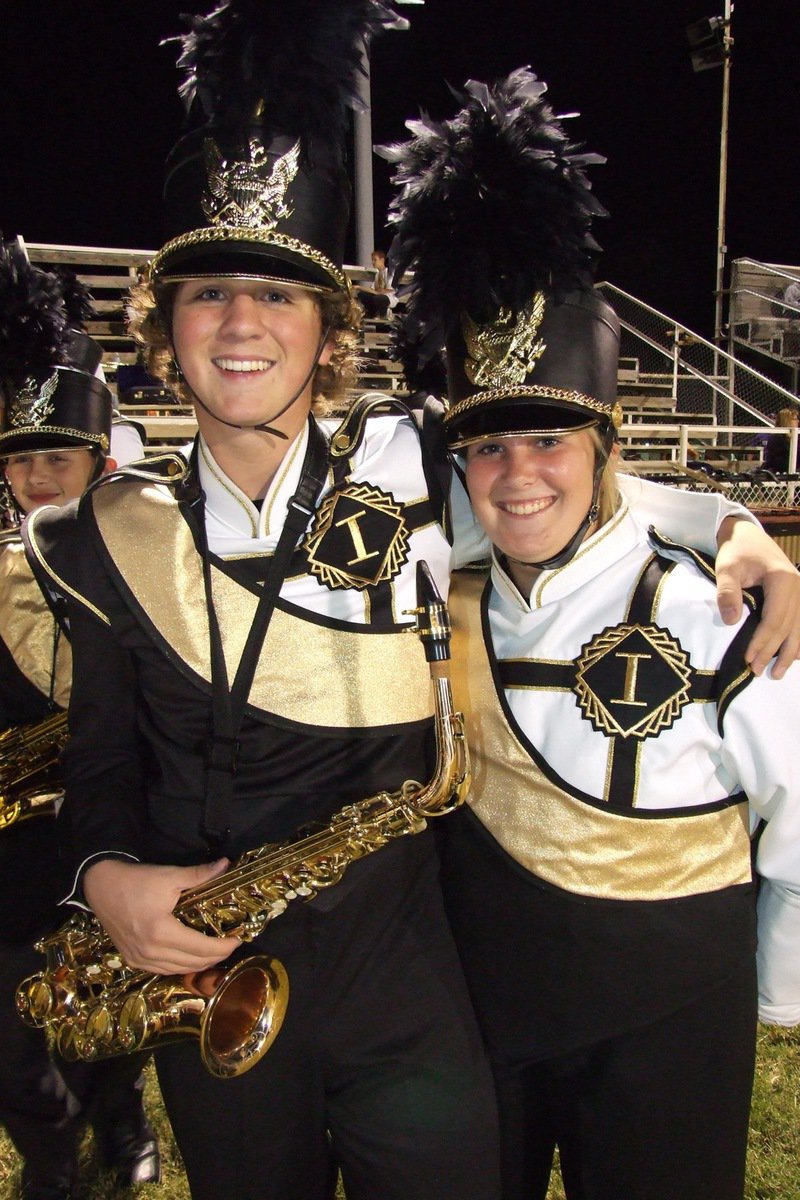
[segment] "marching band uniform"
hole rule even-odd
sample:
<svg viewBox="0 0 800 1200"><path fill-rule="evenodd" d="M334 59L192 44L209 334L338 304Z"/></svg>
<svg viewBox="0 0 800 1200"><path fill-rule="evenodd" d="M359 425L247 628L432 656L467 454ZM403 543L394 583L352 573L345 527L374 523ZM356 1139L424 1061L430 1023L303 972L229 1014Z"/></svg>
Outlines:
<svg viewBox="0 0 800 1200"><path fill-rule="evenodd" d="M230 1162L237 1162L237 1196L263 1196L266 1176L278 1197L315 1197L327 1169L326 1124L347 1167L348 1196L494 1196L492 1089L441 904L433 842L429 832L394 842L350 868L341 883L306 906L296 902L242 953L274 953L285 963L293 991L283 1026L264 1062L238 1079L219 1082L204 1071L195 1045L166 1046L157 1055L160 1080L195 1196L231 1195ZM88 493L78 512L41 509L26 525L26 537L54 585L70 596L70 624L78 661L70 711L74 732L68 752L69 832L77 864L109 851L154 862L201 862L207 858L202 801L210 704L209 637L197 524L204 521L211 556L213 597L231 676L255 600L300 474L307 433L292 448L259 510L211 460L201 440L187 471L163 482L113 476ZM415 563L422 557L445 589L451 552L427 499L417 433L409 420L373 419L348 457L334 459L308 535L292 559L256 670L241 735L229 834L219 851L231 857L262 843L283 840L308 821L324 822L344 804L431 774L431 706L425 657L403 614L415 606ZM288 1122L271 1154L258 1131ZM97 743L103 730L103 758L98 769ZM103 670L102 692L91 682Z"/></svg>
<svg viewBox="0 0 800 1200"><path fill-rule="evenodd" d="M797 860L800 808L793 758L800 679L795 668L780 681L754 675L743 659L757 616L726 627L717 612L713 573L699 554L662 538L626 502L609 465L622 415L616 394L621 322L591 283L591 219L600 213L583 170L597 158L572 142L543 96L547 86L525 68L491 87L471 81L453 121L413 124L411 142L392 151L403 190L395 205L395 262L415 273L407 304L423 345L446 351L449 404L442 433L493 545L491 573L457 572L449 595L455 635L453 683L474 761L469 805L441 827L445 901L495 1075L499 1104L504 1200L545 1200L556 1146L568 1200L742 1200L757 1015L756 894L751 833L760 826L755 861L761 880L758 966L763 1019L789 1024L800 1020L800 868ZM467 241L477 269L466 281L459 251Z"/></svg>
<svg viewBox="0 0 800 1200"><path fill-rule="evenodd" d="M94 1065L54 1063L42 1033L24 1025L17 1015L14 997L18 983L40 967L41 958L31 945L61 922L58 903L64 896L66 880L59 857L57 825L53 812L44 812L0 830L0 865L2 869L2 919L0 923L0 974L4 1017L0 1024L0 1117L23 1160L23 1196L66 1196L74 1179L76 1140L88 1116L108 1163L140 1180L157 1178L158 1157L153 1135L144 1122L141 1107L142 1063L139 1057ZM68 706L72 664L70 642L32 574L18 532L3 533L0 559L0 730L38 722Z"/></svg>
<svg viewBox="0 0 800 1200"><path fill-rule="evenodd" d="M272 569L290 505L321 447L318 421L299 417L323 389L316 373L355 339L355 305L342 267L350 201L344 144L365 40L396 18L387 5L367 0L304 0L303 7L230 1L189 22L181 53L189 121L168 162L165 196L167 238L138 294L147 294L147 329L159 326L178 363L165 371L189 399L219 438L220 423L246 432L227 436L262 450L264 499L256 506L199 438L188 466L176 457L102 481L72 512L35 514L25 533L37 566L67 598L75 666L65 807L66 840L80 877L102 855L182 866L284 840L310 821L325 821L344 804L430 777L433 759L431 684L422 645L408 633L419 559L443 585L451 553L428 498L417 434L410 422L378 419L321 449L322 478L284 572ZM223 1083L206 1072L195 1044L167 1045L155 1055L161 1087L195 1200L329 1200L340 1164L350 1200L459 1197L496 1200L499 1188L495 1105L490 1075L442 903L431 833L395 840L349 869L342 882L306 905L296 901L239 956L265 949L284 961L292 991L283 1025L264 1062ZM279 368L247 393L271 423L238 424L203 378L195 388L174 319L197 278L215 280L221 301L276 322L274 298L317 297L317 311L302 329L302 351L259 338L259 358L286 357L309 372L294 391ZM222 737L218 706L231 696L258 601L277 582L280 588L233 740ZM222 353L247 361L255 340L232 335ZM241 396L226 365L228 393ZM90 682L102 670L102 692Z"/></svg>
<svg viewBox="0 0 800 1200"><path fill-rule="evenodd" d="M455 685L480 781L466 813L447 823L444 877L447 904L482 1028L496 1067L502 1120L518 1121L520 1080L535 1079L540 1108L528 1114L524 1157L507 1165L508 1195L525 1195L526 1170L546 1182L555 1141L562 1145L562 1169L569 1180L571 1122L597 1151L602 1144L614 1165L585 1195L729 1197L741 1187L754 1055L755 887L751 867L750 828L766 819L756 858L761 883L760 962L763 1019L792 1024L800 1018L800 986L793 947L800 933L800 872L791 849L800 834L792 732L800 682L793 671L780 684L746 671L742 657L751 621L742 622L743 637L719 621L708 573L696 556L654 541L624 506L565 567L541 573L529 598L522 597L495 556L490 579L458 575L450 608L457 628ZM628 1048L615 1091L578 1089L611 1047Z"/></svg>
<svg viewBox="0 0 800 1200"><path fill-rule="evenodd" d="M0 1118L26 1165L26 1186L70 1184L81 1106L51 1058L43 1034L23 1025L15 1011L14 995L18 981L39 967L39 957L32 949L33 940L51 928L60 896L55 821L52 814L32 818L0 832L0 858L2 917L0 924L0 979L2 983L2 1019L0 1023ZM70 649L28 566L18 533L3 533L0 554L0 732L18 724L38 722L67 704L71 666Z"/></svg>

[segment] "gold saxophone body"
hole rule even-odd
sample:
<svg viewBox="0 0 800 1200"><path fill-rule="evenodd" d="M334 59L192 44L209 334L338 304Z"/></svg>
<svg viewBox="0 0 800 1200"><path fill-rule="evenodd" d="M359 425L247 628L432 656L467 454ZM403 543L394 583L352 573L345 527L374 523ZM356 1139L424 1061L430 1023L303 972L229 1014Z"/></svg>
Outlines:
<svg viewBox="0 0 800 1200"><path fill-rule="evenodd" d="M0 832L33 817L55 815L57 802L63 794L59 763L61 752L68 741L67 714L61 711L49 715L37 723L13 726L0 734Z"/></svg>
<svg viewBox="0 0 800 1200"><path fill-rule="evenodd" d="M23 981L17 989L17 1010L27 1023L48 1029L66 1060L94 1060L153 1046L185 1036L198 1038L202 1061L211 1074L225 1079L245 1073L263 1057L280 1029L288 999L288 978L279 960L263 954L244 959L228 970L221 966L185 976L161 976L126 966L95 916L81 912L35 947L47 956L46 970ZM448 666L450 631L448 613L424 562L417 569L418 606L416 631L423 643L433 685L436 762L433 777L425 785L409 779L397 791L380 793L341 808L324 828L281 844L270 844L244 853L224 875L184 893L173 912L184 924L213 936L233 935L250 942L295 899L306 900L340 880L348 866L396 838L425 830L428 819L451 811L464 801L470 784L470 768L462 715L454 711Z"/></svg>

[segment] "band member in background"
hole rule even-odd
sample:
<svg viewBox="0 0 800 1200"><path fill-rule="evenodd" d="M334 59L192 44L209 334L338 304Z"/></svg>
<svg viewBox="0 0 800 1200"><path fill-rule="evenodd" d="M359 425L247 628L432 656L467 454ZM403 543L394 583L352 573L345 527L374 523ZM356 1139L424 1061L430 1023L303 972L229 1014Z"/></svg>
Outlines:
<svg viewBox="0 0 800 1200"><path fill-rule="evenodd" d="M57 768L15 784L14 773L27 776L38 763L53 759L66 732L39 733L43 722L67 707L71 680L71 657L68 636L32 575L17 530L5 531L0 552L0 731L17 730L24 747L0 764L4 781L0 812L1 918L0 923L0 1118L22 1158L22 1195L28 1200L55 1200L69 1195L77 1174L76 1143L87 1120L93 1124L102 1164L113 1169L122 1183L154 1181L159 1177L158 1147L143 1112L141 1061L68 1065L51 1057L43 1033L24 1026L15 1012L14 995L19 980L39 965L31 943L64 919L56 906L66 890L59 866L55 815L60 789ZM107 387L91 374L65 364L75 355L76 338L63 330L63 307L57 282L28 265L18 245L6 245L0 255L0 356L4 410L0 451L8 511L23 516L46 504L60 507L81 495L92 481L117 465L109 455L112 398ZM24 795L20 815L15 814L14 800ZM28 336L32 324L38 329L33 342ZM15 306L7 302L13 284Z"/></svg>
<svg viewBox="0 0 800 1200"><path fill-rule="evenodd" d="M456 703L464 707L475 773L469 805L443 826L443 877L447 906L495 1074L500 1112L504 1200L545 1200L556 1146L569 1200L742 1200L757 1013L782 1025L800 1023L800 803L794 747L800 668L792 665L781 680L753 674L744 659L756 608L729 627L719 619L708 561L643 525L618 488L618 317L589 283L591 197L584 186L583 165L535 76L523 69L490 89L472 82L454 120L423 130L397 156L407 191L397 204L399 255L412 251L423 265L409 307L426 332L445 329L450 402L443 426L478 520L492 543L490 572L458 573L451 589ZM459 266L443 269L461 237L478 229L475 258L487 267L464 304L451 284ZM449 204L445 246L435 225L422 222L420 191ZM758 983L756 977L756 891L749 835L759 826Z"/></svg>

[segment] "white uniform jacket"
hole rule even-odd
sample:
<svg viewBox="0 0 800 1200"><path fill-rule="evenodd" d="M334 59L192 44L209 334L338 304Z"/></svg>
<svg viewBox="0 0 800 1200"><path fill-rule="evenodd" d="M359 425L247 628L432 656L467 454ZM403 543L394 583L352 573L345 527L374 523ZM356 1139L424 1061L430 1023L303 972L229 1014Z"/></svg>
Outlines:
<svg viewBox="0 0 800 1200"><path fill-rule="evenodd" d="M643 580L655 549L646 530L626 507L584 544L568 566L541 573L526 601L495 559L479 611L480 578L456 588L450 607L460 633L456 643L456 704L467 709L468 737L476 762L471 808L506 854L545 885L591 902L673 900L735 889L750 882L750 832L761 823L756 862L762 880L759 904L759 970L762 1019L787 1025L800 1022L800 787L796 743L800 705L800 669L795 664L782 681L753 677L740 658L752 631L741 622L739 639L719 672L738 630L723 624L717 611L713 581L696 556L666 549L672 565Z"/></svg>

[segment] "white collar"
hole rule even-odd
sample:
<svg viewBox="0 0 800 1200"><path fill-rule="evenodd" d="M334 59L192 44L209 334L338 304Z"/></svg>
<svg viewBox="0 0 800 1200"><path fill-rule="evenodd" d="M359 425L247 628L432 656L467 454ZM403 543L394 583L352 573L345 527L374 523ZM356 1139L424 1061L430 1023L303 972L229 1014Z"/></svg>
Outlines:
<svg viewBox="0 0 800 1200"><path fill-rule="evenodd" d="M496 549L492 553L492 582L498 593L506 603L522 611L537 610L559 601L601 574L610 564L625 556L636 544L648 542L646 530L638 523L624 501L616 514L595 533L583 541L574 557L564 566L541 572L534 580L529 598L523 597L499 561Z"/></svg>
<svg viewBox="0 0 800 1200"><path fill-rule="evenodd" d="M302 470L308 438L308 423L289 445L259 509L227 475L215 460L202 435L198 435L198 475L205 498L205 516L209 548L212 552L222 555L233 555L273 550L285 522L289 501L296 492Z"/></svg>

